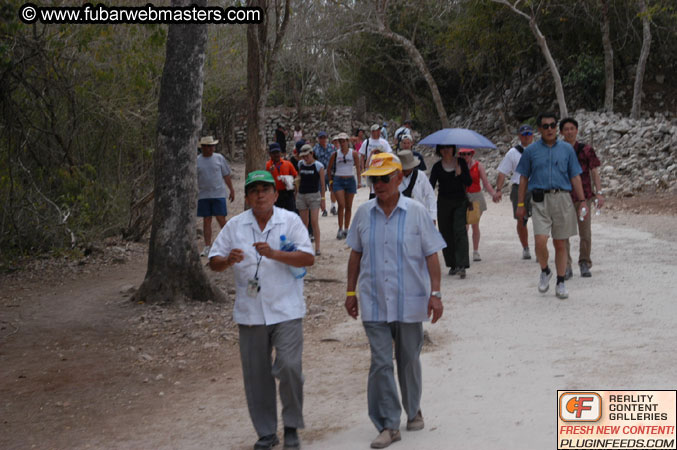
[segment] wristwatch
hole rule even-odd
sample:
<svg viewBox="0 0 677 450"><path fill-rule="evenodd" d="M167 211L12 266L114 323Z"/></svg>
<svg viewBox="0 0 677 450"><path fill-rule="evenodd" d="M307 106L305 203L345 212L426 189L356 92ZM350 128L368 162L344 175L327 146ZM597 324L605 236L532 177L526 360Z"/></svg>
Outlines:
<svg viewBox="0 0 677 450"><path fill-rule="evenodd" d="M432 291L430 295L436 297L440 299L442 298L442 295L440 291Z"/></svg>

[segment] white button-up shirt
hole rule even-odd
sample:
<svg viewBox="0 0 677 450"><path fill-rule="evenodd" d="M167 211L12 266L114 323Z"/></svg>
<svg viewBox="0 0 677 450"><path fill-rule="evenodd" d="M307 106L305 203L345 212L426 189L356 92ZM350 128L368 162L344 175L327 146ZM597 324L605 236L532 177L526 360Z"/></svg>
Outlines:
<svg viewBox="0 0 677 450"><path fill-rule="evenodd" d="M519 185L521 175L516 171L518 165L522 155L516 147L512 147L506 154L496 170L506 176L510 176L510 183Z"/></svg>
<svg viewBox="0 0 677 450"><path fill-rule="evenodd" d="M246 325L269 325L304 317L306 309L303 294L303 279L297 279L291 274L288 265L265 257L261 257L253 246L254 242L266 242L274 249L280 249L280 235L286 235L287 241L294 243L299 251L314 254L307 230L298 215L274 206L274 212L262 232L251 210L246 211L229 220L217 237L210 250L209 257L218 256L227 257L232 249L238 248L244 251L244 260L233 265L236 283L236 298L233 313L235 323ZM259 259L258 277L260 290L254 298L247 294L248 281L254 279Z"/></svg>
<svg viewBox="0 0 677 450"><path fill-rule="evenodd" d="M361 253L358 293L363 321L393 322L397 321L410 323L428 321L427 309L430 293L430 279L426 257L437 252L447 245L423 205L401 194L397 205L388 218L378 204L375 198L361 205L355 215L345 243L355 251Z"/></svg>
<svg viewBox="0 0 677 450"><path fill-rule="evenodd" d="M433 188L425 172L418 170L417 178L411 193L411 198L421 203L425 206L433 220L437 220L437 199ZM411 181L414 171L408 176L404 177L398 188L400 193L407 189Z"/></svg>

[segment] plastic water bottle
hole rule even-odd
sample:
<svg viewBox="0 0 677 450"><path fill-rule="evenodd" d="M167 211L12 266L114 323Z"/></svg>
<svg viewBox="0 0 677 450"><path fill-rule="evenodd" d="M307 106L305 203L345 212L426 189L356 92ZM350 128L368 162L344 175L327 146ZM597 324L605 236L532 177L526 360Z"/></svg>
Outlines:
<svg viewBox="0 0 677 450"><path fill-rule="evenodd" d="M598 216L602 213L601 209L599 206L599 199L597 198L595 198L594 203L595 211L595 215Z"/></svg>
<svg viewBox="0 0 677 450"><path fill-rule="evenodd" d="M297 249L295 244L287 240L286 235L280 235L280 250L287 252L297 251ZM304 277L307 272L305 267L296 267L288 265L290 271L295 278L299 279Z"/></svg>
<svg viewBox="0 0 677 450"><path fill-rule="evenodd" d="M584 205L581 209L579 219L582 223L585 219L586 214L587 216L587 209Z"/></svg>

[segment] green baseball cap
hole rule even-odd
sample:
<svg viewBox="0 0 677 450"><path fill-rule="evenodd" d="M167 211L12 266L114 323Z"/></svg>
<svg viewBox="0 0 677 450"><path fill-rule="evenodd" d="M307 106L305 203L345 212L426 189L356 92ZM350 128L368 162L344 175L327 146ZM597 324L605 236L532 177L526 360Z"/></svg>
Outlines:
<svg viewBox="0 0 677 450"><path fill-rule="evenodd" d="M275 180L270 172L265 170L256 170L258 171L253 171L248 174L245 183L245 189L249 185L257 182L275 184Z"/></svg>

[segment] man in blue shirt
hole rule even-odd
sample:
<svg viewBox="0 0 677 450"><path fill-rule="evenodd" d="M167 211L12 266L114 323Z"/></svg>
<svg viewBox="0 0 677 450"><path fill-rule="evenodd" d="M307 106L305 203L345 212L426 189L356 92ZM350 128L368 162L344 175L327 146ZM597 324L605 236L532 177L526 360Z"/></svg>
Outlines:
<svg viewBox="0 0 677 450"><path fill-rule="evenodd" d="M346 242L352 250L349 257L347 288L345 306L349 315L356 319L361 308L363 324L371 348L371 363L368 381L368 415L380 433L371 444L371 448L384 448L401 439L399 430L401 410L394 374L393 353L393 342L403 406L407 416L407 430L414 431L425 428L420 405L422 386L420 355L423 343L422 323L432 317L432 323L436 323L443 313L440 289L440 268L437 252L447 246L424 205L401 194L398 188L403 178L401 160L391 153L374 154L365 173L374 189L375 198L361 205L355 215Z"/></svg>
<svg viewBox="0 0 677 450"><path fill-rule="evenodd" d="M314 156L319 162L323 164L325 168L328 168L331 155L333 153L337 150L335 146L328 142L328 134L324 131L320 131L317 136L318 142L313 148ZM329 175L327 171L325 171L325 185L329 187L331 204L331 212L333 215L337 215L336 204L336 198L332 189L329 183ZM322 216L325 217L327 216L326 208L322 210Z"/></svg>
<svg viewBox="0 0 677 450"><path fill-rule="evenodd" d="M532 213L536 255L541 268L538 290L543 293L548 290L552 273L548 266L548 252L547 245L548 237L552 233L557 274L556 296L561 299L569 298L564 282L567 260L566 242L568 238L577 234L577 217L584 216L583 207L584 203L577 201L578 215L570 195L572 188L578 201L584 199L583 190L580 175L582 171L575 153L570 144L557 139L557 120L554 113L543 113L536 117L541 139L526 148L516 169L521 174L516 215L521 221L526 213L524 203L527 190L532 194Z"/></svg>

